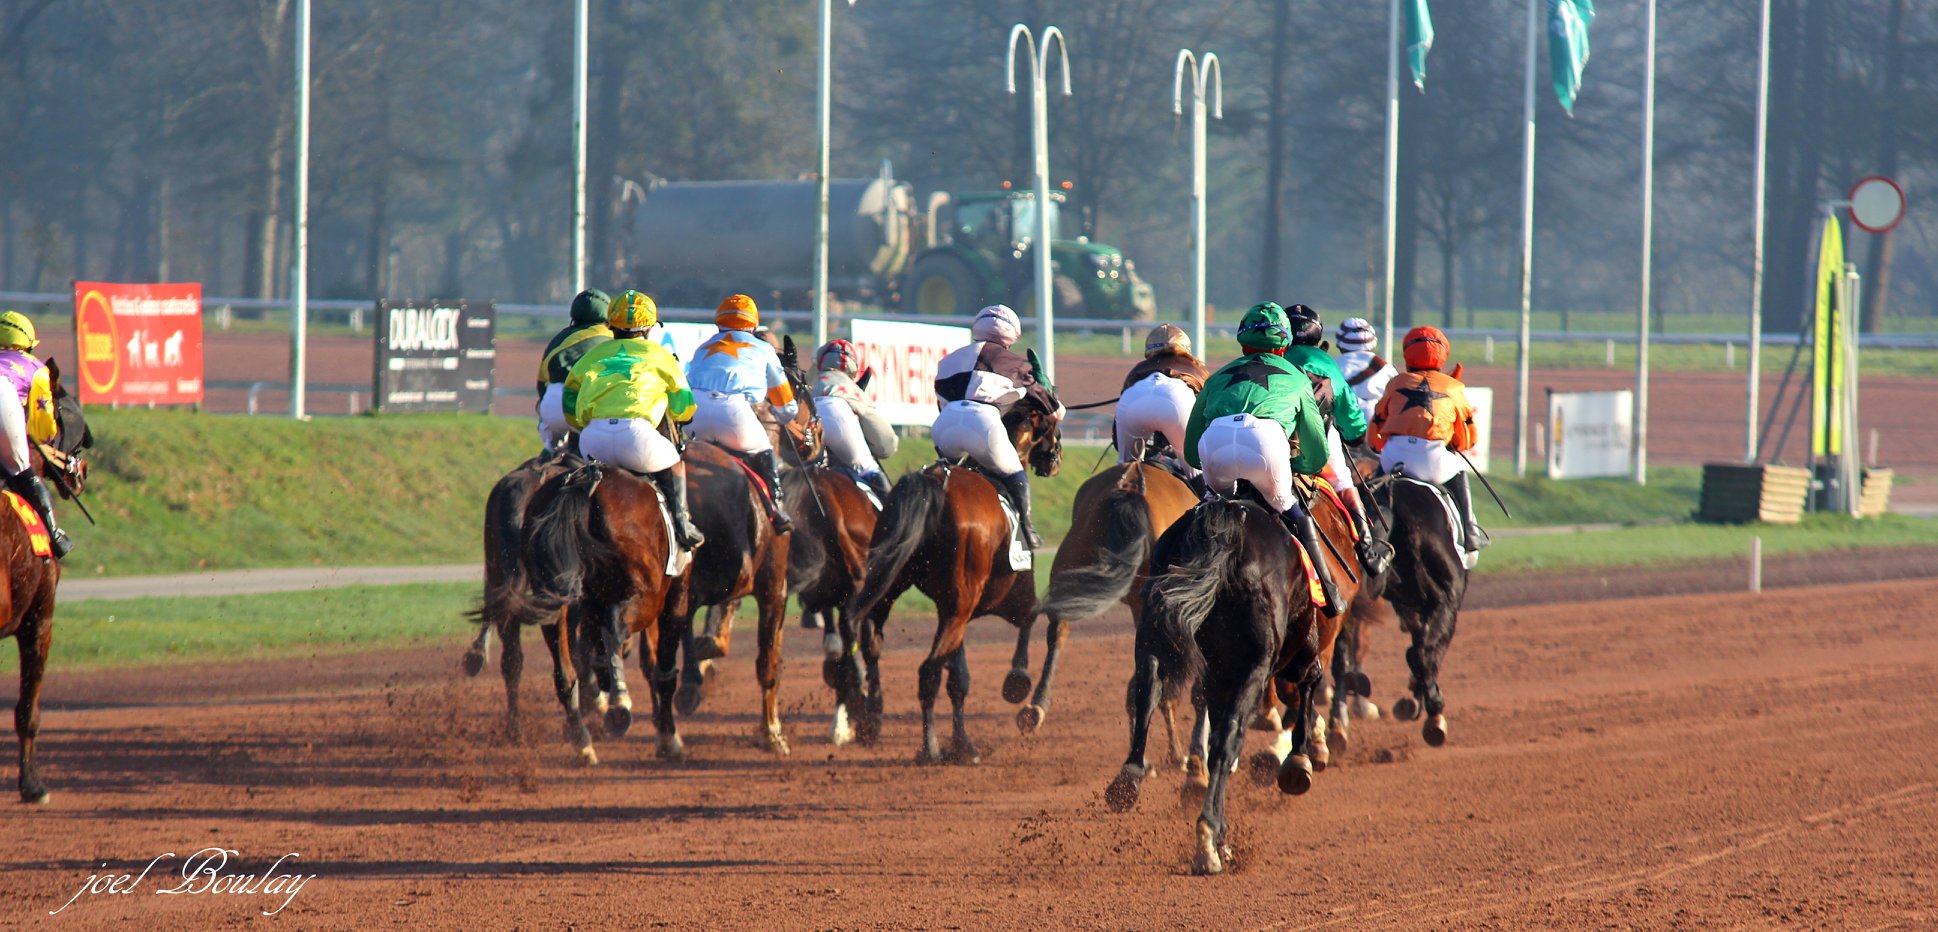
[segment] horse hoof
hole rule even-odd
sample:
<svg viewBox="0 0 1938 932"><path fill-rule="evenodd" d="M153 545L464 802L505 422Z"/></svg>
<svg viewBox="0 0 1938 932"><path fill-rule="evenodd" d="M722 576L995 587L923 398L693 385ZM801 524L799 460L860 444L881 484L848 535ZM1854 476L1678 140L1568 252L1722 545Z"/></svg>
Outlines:
<svg viewBox="0 0 1938 932"><path fill-rule="evenodd" d="M1197 828L1198 840L1198 849L1192 863L1193 875L1206 876L1221 874L1225 868L1224 859L1221 855L1213 830L1208 826L1200 822Z"/></svg>
<svg viewBox="0 0 1938 932"><path fill-rule="evenodd" d="M982 761L979 750L972 743L966 740L955 740L944 757L944 762L957 765L979 765Z"/></svg>
<svg viewBox="0 0 1938 932"><path fill-rule="evenodd" d="M881 734L881 725L880 720L868 715L864 715L855 720L855 732L854 736L857 743L866 748L875 747L879 742Z"/></svg>
<svg viewBox="0 0 1938 932"><path fill-rule="evenodd" d="M1444 714L1436 714L1428 717L1423 727L1422 737L1428 745L1434 747L1442 747L1447 741L1447 723Z"/></svg>
<svg viewBox="0 0 1938 932"><path fill-rule="evenodd" d="M914 763L921 765L932 765L941 763L943 759L939 749L926 746L919 749L914 756Z"/></svg>
<svg viewBox="0 0 1938 932"><path fill-rule="evenodd" d="M601 690L594 695L593 706L592 711L599 715L603 715L608 711L611 706L609 694Z"/></svg>
<svg viewBox="0 0 1938 932"><path fill-rule="evenodd" d="M43 787L35 787L21 790L21 800L23 804L38 805L47 804L51 799L51 793Z"/></svg>
<svg viewBox="0 0 1938 932"><path fill-rule="evenodd" d="M1323 742L1312 747L1308 756L1315 773L1325 771L1330 764L1330 750Z"/></svg>
<svg viewBox="0 0 1938 932"><path fill-rule="evenodd" d="M692 656L694 661L703 663L725 657L726 653L714 638L702 636L694 638Z"/></svg>
<svg viewBox="0 0 1938 932"><path fill-rule="evenodd" d="M1046 716L1046 710L1040 706L1032 704L1019 709L1016 716L1016 720L1020 733L1027 736L1035 733L1041 725Z"/></svg>
<svg viewBox="0 0 1938 932"><path fill-rule="evenodd" d="M1127 812L1134 807L1140 794L1142 777L1127 765L1111 782L1105 792L1105 800L1108 810L1119 813Z"/></svg>
<svg viewBox="0 0 1938 932"><path fill-rule="evenodd" d="M1326 748L1331 755L1345 756L1350 746L1350 742L1345 729L1335 729L1326 736Z"/></svg>
<svg viewBox="0 0 1938 932"><path fill-rule="evenodd" d="M1352 716L1359 719L1369 721L1378 721L1382 715L1380 707L1369 699L1362 696L1355 696L1350 701L1350 705Z"/></svg>
<svg viewBox="0 0 1938 932"><path fill-rule="evenodd" d="M1302 795L1310 790L1313 782L1313 765L1304 755L1294 755L1288 758L1277 773L1277 783L1281 792L1288 795Z"/></svg>
<svg viewBox="0 0 1938 932"><path fill-rule="evenodd" d="M1281 765L1281 761L1270 749L1256 752L1249 757L1249 770L1255 784L1259 786L1270 786Z"/></svg>
<svg viewBox="0 0 1938 932"><path fill-rule="evenodd" d="M1028 674L1020 669L1012 669L1005 677L1002 688L1002 696L1005 701L1013 704L1021 702L1028 697L1032 683Z"/></svg>
<svg viewBox="0 0 1938 932"><path fill-rule="evenodd" d="M590 746L579 748L579 753L580 763L586 767L593 767L599 764L598 756L594 748Z"/></svg>
<svg viewBox="0 0 1938 932"><path fill-rule="evenodd" d="M689 681L681 684L675 693L674 702L676 711L683 716L690 716L696 713L701 705L703 694L700 684Z"/></svg>
<svg viewBox="0 0 1938 932"><path fill-rule="evenodd" d="M482 653L468 652L461 658L461 669L464 675L470 677L478 676L482 672L486 659Z"/></svg>
<svg viewBox="0 0 1938 932"><path fill-rule="evenodd" d="M627 705L612 705L604 714L605 725L608 732L615 737L624 736L628 731L633 720L632 712Z"/></svg>
<svg viewBox="0 0 1938 932"><path fill-rule="evenodd" d="M1255 715L1250 724L1250 729L1258 731L1278 732L1284 730L1282 716L1276 707L1266 712Z"/></svg>
<svg viewBox="0 0 1938 932"><path fill-rule="evenodd" d="M656 756L662 760L677 762L685 762L688 758L688 754L684 747L682 740L676 736L669 739L662 739L656 752Z"/></svg>
<svg viewBox="0 0 1938 932"><path fill-rule="evenodd" d="M1346 690L1353 695L1363 697L1373 695L1373 687L1369 676L1359 670L1345 675Z"/></svg>
<svg viewBox="0 0 1938 932"><path fill-rule="evenodd" d="M1417 702L1411 697L1402 697L1393 703L1390 710L1393 717L1400 721L1411 721L1418 717L1419 711Z"/></svg>
<svg viewBox="0 0 1938 932"><path fill-rule="evenodd" d="M789 756L791 752L790 746L784 735L777 731L762 730L761 745L763 749L777 756L784 757Z"/></svg>
<svg viewBox="0 0 1938 932"><path fill-rule="evenodd" d="M829 662L838 662L844 657L844 649L839 632L831 629L824 634L823 641L823 651L825 660Z"/></svg>
<svg viewBox="0 0 1938 932"><path fill-rule="evenodd" d="M822 627L821 621L817 616L804 613L800 620L800 626L802 629L817 630Z"/></svg>

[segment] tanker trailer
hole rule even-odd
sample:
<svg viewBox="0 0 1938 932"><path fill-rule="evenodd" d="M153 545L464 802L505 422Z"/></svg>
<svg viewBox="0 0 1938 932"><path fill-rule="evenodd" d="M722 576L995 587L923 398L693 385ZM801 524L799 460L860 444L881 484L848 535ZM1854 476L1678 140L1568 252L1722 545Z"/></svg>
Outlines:
<svg viewBox="0 0 1938 932"><path fill-rule="evenodd" d="M662 182L651 187L634 218L634 244L628 267L643 289L670 307L711 307L726 295L739 292L755 296L762 303L795 308L811 306L816 186L813 181L744 181ZM879 178L829 181L829 289L843 298L892 306L900 298L896 291L911 254L915 214L909 185L894 181L885 170Z"/></svg>

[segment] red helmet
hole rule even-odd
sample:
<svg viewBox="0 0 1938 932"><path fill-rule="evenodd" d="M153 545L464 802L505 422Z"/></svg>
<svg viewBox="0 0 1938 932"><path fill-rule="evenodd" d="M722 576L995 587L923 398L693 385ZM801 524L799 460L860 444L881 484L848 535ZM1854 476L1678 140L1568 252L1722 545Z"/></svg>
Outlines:
<svg viewBox="0 0 1938 932"><path fill-rule="evenodd" d="M1408 331L1403 341L1404 359L1409 370L1437 370L1444 366L1449 356L1450 344L1445 334L1434 326L1417 326Z"/></svg>

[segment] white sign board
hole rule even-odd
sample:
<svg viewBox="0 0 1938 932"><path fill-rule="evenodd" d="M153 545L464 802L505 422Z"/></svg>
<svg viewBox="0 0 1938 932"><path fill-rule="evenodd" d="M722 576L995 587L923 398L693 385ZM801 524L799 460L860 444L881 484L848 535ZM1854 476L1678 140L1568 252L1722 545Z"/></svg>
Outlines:
<svg viewBox="0 0 1938 932"><path fill-rule="evenodd" d="M964 327L857 319L851 321L851 340L860 352L865 367L874 371L868 390L879 412L895 425L932 425L938 409L934 385L939 361L950 352L971 342L970 331Z"/></svg>
<svg viewBox="0 0 1938 932"><path fill-rule="evenodd" d="M1549 394L1548 415L1549 439L1547 461L1548 475L1553 478L1575 478L1628 475L1631 466L1633 394L1630 390Z"/></svg>
<svg viewBox="0 0 1938 932"><path fill-rule="evenodd" d="M674 354L684 364L691 362L699 345L718 331L718 327L710 324L696 323L667 322L661 324L655 336L658 342Z"/></svg>
<svg viewBox="0 0 1938 932"><path fill-rule="evenodd" d="M1476 440L1473 448L1465 452L1479 472L1489 472L1489 453L1492 429L1491 425L1495 391L1491 388L1469 386L1464 390L1474 410Z"/></svg>

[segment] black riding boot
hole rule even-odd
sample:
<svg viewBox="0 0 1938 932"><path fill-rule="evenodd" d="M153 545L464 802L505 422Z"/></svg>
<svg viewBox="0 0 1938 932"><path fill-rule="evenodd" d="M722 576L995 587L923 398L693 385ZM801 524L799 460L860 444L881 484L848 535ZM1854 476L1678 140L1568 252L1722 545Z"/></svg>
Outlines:
<svg viewBox="0 0 1938 932"><path fill-rule="evenodd" d="M1337 617L1344 609L1331 576L1328 562L1314 522L1308 512L1301 506L1296 505L1280 514L1281 520L1305 549L1317 573L1326 602L1323 610L1327 617Z"/></svg>
<svg viewBox="0 0 1938 932"><path fill-rule="evenodd" d="M792 529L791 521L786 511L776 453L772 450L748 454L745 459L762 477L768 484L774 508L773 529L776 534L787 533Z"/></svg>
<svg viewBox="0 0 1938 932"><path fill-rule="evenodd" d="M678 545L684 550L690 551L705 543L705 537L693 523L688 505L683 463L648 475L664 498L672 516Z"/></svg>
<svg viewBox="0 0 1938 932"><path fill-rule="evenodd" d="M30 469L7 479L7 486L20 495L37 511L48 528L51 548L55 559L64 558L73 548L72 542L56 523L51 495L37 473Z"/></svg>
<svg viewBox="0 0 1938 932"><path fill-rule="evenodd" d="M891 490L890 484L885 472L878 470L867 475L863 479L864 483L885 503Z"/></svg>
<svg viewBox="0 0 1938 932"><path fill-rule="evenodd" d="M1488 546L1491 541L1480 527L1475 519L1468 474L1464 470L1444 483L1444 487L1450 494L1461 517L1466 550L1471 553L1476 552Z"/></svg>
<svg viewBox="0 0 1938 932"><path fill-rule="evenodd" d="M1348 508L1348 512L1357 526L1359 533L1355 546L1356 554L1365 571L1365 578L1377 577L1389 569L1394 553L1393 547L1379 532L1368 516Z"/></svg>
<svg viewBox="0 0 1938 932"><path fill-rule="evenodd" d="M1027 469L1003 478L1002 485L1011 503L1017 511L1024 539L1031 550L1039 550L1045 546L1044 541L1034 528L1033 524L1030 486Z"/></svg>

